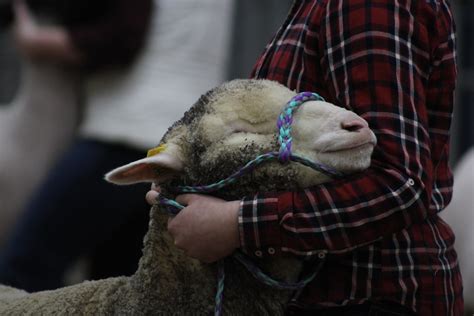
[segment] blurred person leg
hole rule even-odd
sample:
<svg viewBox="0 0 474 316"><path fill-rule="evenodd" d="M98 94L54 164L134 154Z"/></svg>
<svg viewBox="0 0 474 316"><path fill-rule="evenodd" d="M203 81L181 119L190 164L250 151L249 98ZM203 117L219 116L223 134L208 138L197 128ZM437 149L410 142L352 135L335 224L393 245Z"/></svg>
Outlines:
<svg viewBox="0 0 474 316"><path fill-rule="evenodd" d="M122 231L131 218L138 217L143 220L142 235L132 234L141 241L146 228L148 206L142 197L148 186L119 187L111 185L103 180L103 175L113 167L132 161L143 156L142 152L128 149L118 145L107 145L93 141L82 140L75 143L64 157L53 170L48 178L30 202L0 257L0 283L32 291L58 288L63 285L63 276L66 269L80 257L94 252L98 244L103 244L120 233L122 239L126 239L127 231ZM126 248L118 246L122 251L119 261L122 266L128 266L128 271L114 271L112 266L118 262L112 262L110 270L117 274L130 274L134 272L139 258L139 251L132 249L130 256ZM131 269L129 264L124 264L131 261L135 264ZM133 249L135 243L131 242Z"/></svg>

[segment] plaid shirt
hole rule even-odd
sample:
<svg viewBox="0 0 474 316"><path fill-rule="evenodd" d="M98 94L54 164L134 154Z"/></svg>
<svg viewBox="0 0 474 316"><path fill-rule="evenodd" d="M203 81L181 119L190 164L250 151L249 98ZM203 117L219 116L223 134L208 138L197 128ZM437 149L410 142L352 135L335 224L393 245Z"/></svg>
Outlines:
<svg viewBox="0 0 474 316"><path fill-rule="evenodd" d="M367 171L298 192L264 192L242 199L239 221L242 248L247 254L263 257L292 254L306 258L325 258L326 262L314 281L296 295L291 304L303 307L351 305L377 299L393 301L406 306L421 315L461 315L463 310L462 285L456 254L453 248L454 236L450 228L437 214L449 203L452 193L452 175L448 165L449 141L456 73L454 24L449 5L443 0L296 0L285 22L266 49L254 68L253 77L275 80L297 91L316 91L329 101L351 110L366 119L378 138L371 165Z"/></svg>

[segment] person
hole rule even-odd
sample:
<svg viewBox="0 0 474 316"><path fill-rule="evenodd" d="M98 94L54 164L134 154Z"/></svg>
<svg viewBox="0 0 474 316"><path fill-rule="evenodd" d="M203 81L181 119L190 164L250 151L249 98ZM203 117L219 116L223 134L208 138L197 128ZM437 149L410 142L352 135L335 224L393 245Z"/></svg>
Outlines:
<svg viewBox="0 0 474 316"><path fill-rule="evenodd" d="M177 216L169 220L168 229L176 244L190 256L205 262L213 262L239 249L250 256L264 258L293 255L303 259L313 258L326 261L315 279L293 297L286 308L289 315L449 315L462 315L463 306L461 277L454 247L454 233L438 215L450 201L452 193L452 174L448 165L449 151L449 129L451 121L456 75L454 22L448 1L390 1L296 0L287 18L255 65L252 77L275 80L298 92L315 91L328 101L353 111L367 120L378 139L370 168L362 173L296 192L260 192L237 201L225 201L199 194L184 194L177 197L177 202L186 206ZM159 194L155 187L145 195L152 205ZM203 222L194 220L201 215L210 220Z"/></svg>
<svg viewBox="0 0 474 316"><path fill-rule="evenodd" d="M56 288L64 285L64 273L78 257L86 255L94 257L91 277L96 279L117 275L126 275L134 272L141 252L142 239L148 223L148 206L143 197L144 187L125 188L111 185L103 181L103 175L113 168L143 156L147 149L154 146L164 132L203 92L220 83L231 73L236 76L243 61L255 50L248 39L257 40L272 35L262 31L269 27L247 30L250 35L240 42L230 42L229 34L241 31L240 24L246 22L233 14L252 9L266 17L286 12L288 2L263 1L201 0L154 0L152 10L141 11L145 5L123 0L123 13L131 12L132 17L118 19L134 27L136 21L146 24L149 12L151 16L145 44L129 67L96 71L88 77L85 83L85 109L77 140L54 168L26 209L6 247L0 254L0 283L33 291ZM105 36L92 30L80 37L101 43ZM106 45L130 38L125 31ZM115 51L111 46L106 56L98 52L100 57L113 59ZM111 24L107 24L107 31L115 30ZM271 9L263 5L272 3ZM138 40L142 34L135 34Z"/></svg>
<svg viewBox="0 0 474 316"><path fill-rule="evenodd" d="M109 212L115 212L117 221L113 222L99 211L103 204L100 194L116 197L117 203L121 203L120 197L128 195L115 188L106 190L95 172L100 172L104 155L112 155L111 164L115 161L124 162L142 155L141 150L112 143L101 146L100 143L78 137L59 160L22 213L0 253L0 283L16 286L31 291L62 286L64 273L79 256L86 255L97 258L94 254L125 221L131 223L122 230L122 235L127 236L132 232L132 236L146 231L146 225L129 215L129 209L139 206L146 211L147 203L124 203ZM128 1L123 0L94 4L87 2L59 2L31 1L27 3L20 1L14 3L15 19L13 29L17 46L24 56L32 60L57 64L72 71L79 69L86 78L102 73L108 69L119 69L131 64L144 44L151 15L152 0ZM135 263L128 260L127 253L132 258L138 258L140 254L141 235L121 241L121 249L126 259L113 264L108 268L107 273L116 274L125 271L132 274ZM103 273L101 265L95 264L91 275ZM137 212L137 217L146 222L146 212ZM132 197L140 196L139 190L129 193ZM106 253L117 255L116 247ZM81 196L91 191L99 195ZM47 23L38 21L51 19L55 21ZM104 236L96 242L97 235ZM81 184L85 189L76 190ZM114 207L113 202L105 206Z"/></svg>
<svg viewBox="0 0 474 316"><path fill-rule="evenodd" d="M44 177L46 173L70 143L74 137L80 116L80 90L84 72L79 65L66 59L72 48L52 22L40 17L38 22L32 18L29 8L23 2L15 2L16 18L5 34L12 38L3 44L12 48L12 56L7 60L3 60L0 66L1 70L11 68L7 65L21 66L1 73L15 86L16 79L21 78L20 86L14 91L14 100L0 106L0 147L9 149L0 151L0 248L2 248L5 240L28 199ZM47 43L51 51L61 42L63 59L58 58L53 60L35 54L38 48L30 42L35 40L39 47ZM35 26L39 23L43 24L39 35L32 35L40 30ZM13 49L14 45L18 47L20 51ZM35 17L40 13L34 12ZM35 157L33 162L31 157Z"/></svg>

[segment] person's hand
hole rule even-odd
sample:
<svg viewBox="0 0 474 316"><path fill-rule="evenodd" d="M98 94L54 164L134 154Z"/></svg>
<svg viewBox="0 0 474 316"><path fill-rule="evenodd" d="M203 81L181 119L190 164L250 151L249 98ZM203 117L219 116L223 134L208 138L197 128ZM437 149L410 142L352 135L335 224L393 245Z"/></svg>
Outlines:
<svg viewBox="0 0 474 316"><path fill-rule="evenodd" d="M62 26L41 26L35 19L27 6L23 0L15 0L13 5L14 11L15 21L13 30L16 44L21 53L32 60L44 60L53 61L75 65L80 65L83 61L83 56L74 46L71 42L67 31Z"/></svg>
<svg viewBox="0 0 474 316"><path fill-rule="evenodd" d="M14 14L15 18L14 31L14 36L18 47L21 52L30 57L35 57L37 54L37 47L36 42L39 36L40 31L37 23L33 17L29 9L23 0L16 0L13 4Z"/></svg>
<svg viewBox="0 0 474 316"><path fill-rule="evenodd" d="M150 191L147 192L145 198L147 202L151 205L153 205L157 203L157 197L159 196L160 192L160 187L157 185L153 183L151 187Z"/></svg>
<svg viewBox="0 0 474 316"><path fill-rule="evenodd" d="M203 195L193 194L184 194L177 197L176 201L181 204L187 206L175 217L168 220L168 230L174 239L176 246L181 249L188 255L201 261L209 263L216 261L231 254L234 250L240 246L238 227L238 213L240 202L236 201L227 202L221 199Z"/></svg>

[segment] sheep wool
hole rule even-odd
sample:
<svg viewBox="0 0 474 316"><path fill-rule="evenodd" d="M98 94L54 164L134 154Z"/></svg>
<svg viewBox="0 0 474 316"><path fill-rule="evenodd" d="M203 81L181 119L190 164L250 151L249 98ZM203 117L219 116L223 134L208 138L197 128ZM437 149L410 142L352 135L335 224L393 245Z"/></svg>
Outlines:
<svg viewBox="0 0 474 316"><path fill-rule="evenodd" d="M130 184L140 182L158 182L164 194L172 196L173 188L179 185L209 184L225 178L259 155L271 151L278 151L276 120L283 107L296 93L277 83L263 80L233 80L204 94L167 132L161 140L159 150L153 152L147 157L116 169L105 175L108 181L118 184ZM157 205L151 209L149 229L144 239L143 255L136 273L130 277L121 277L83 283L55 290L29 294L9 287L0 287L0 315L30 314L171 315L207 315L213 313L216 288L216 264L204 264L189 257L176 248L166 229L167 217ZM310 101L302 105L294 116L293 131L293 152L347 173L361 171L369 166L371 153L376 142L375 137L363 119L351 112L323 101ZM232 258L226 258L224 262L226 274L223 308L223 315L283 315L285 306L291 295L291 291L274 289L257 281L243 266ZM293 190L330 180L327 176L295 163L270 162L257 167L253 172L240 178L237 182L214 194L226 199L239 199L246 195L265 190ZM257 264L274 277L293 283L301 272L302 262L294 258L281 258L277 260L261 259ZM358 125L358 132L346 126Z"/></svg>

